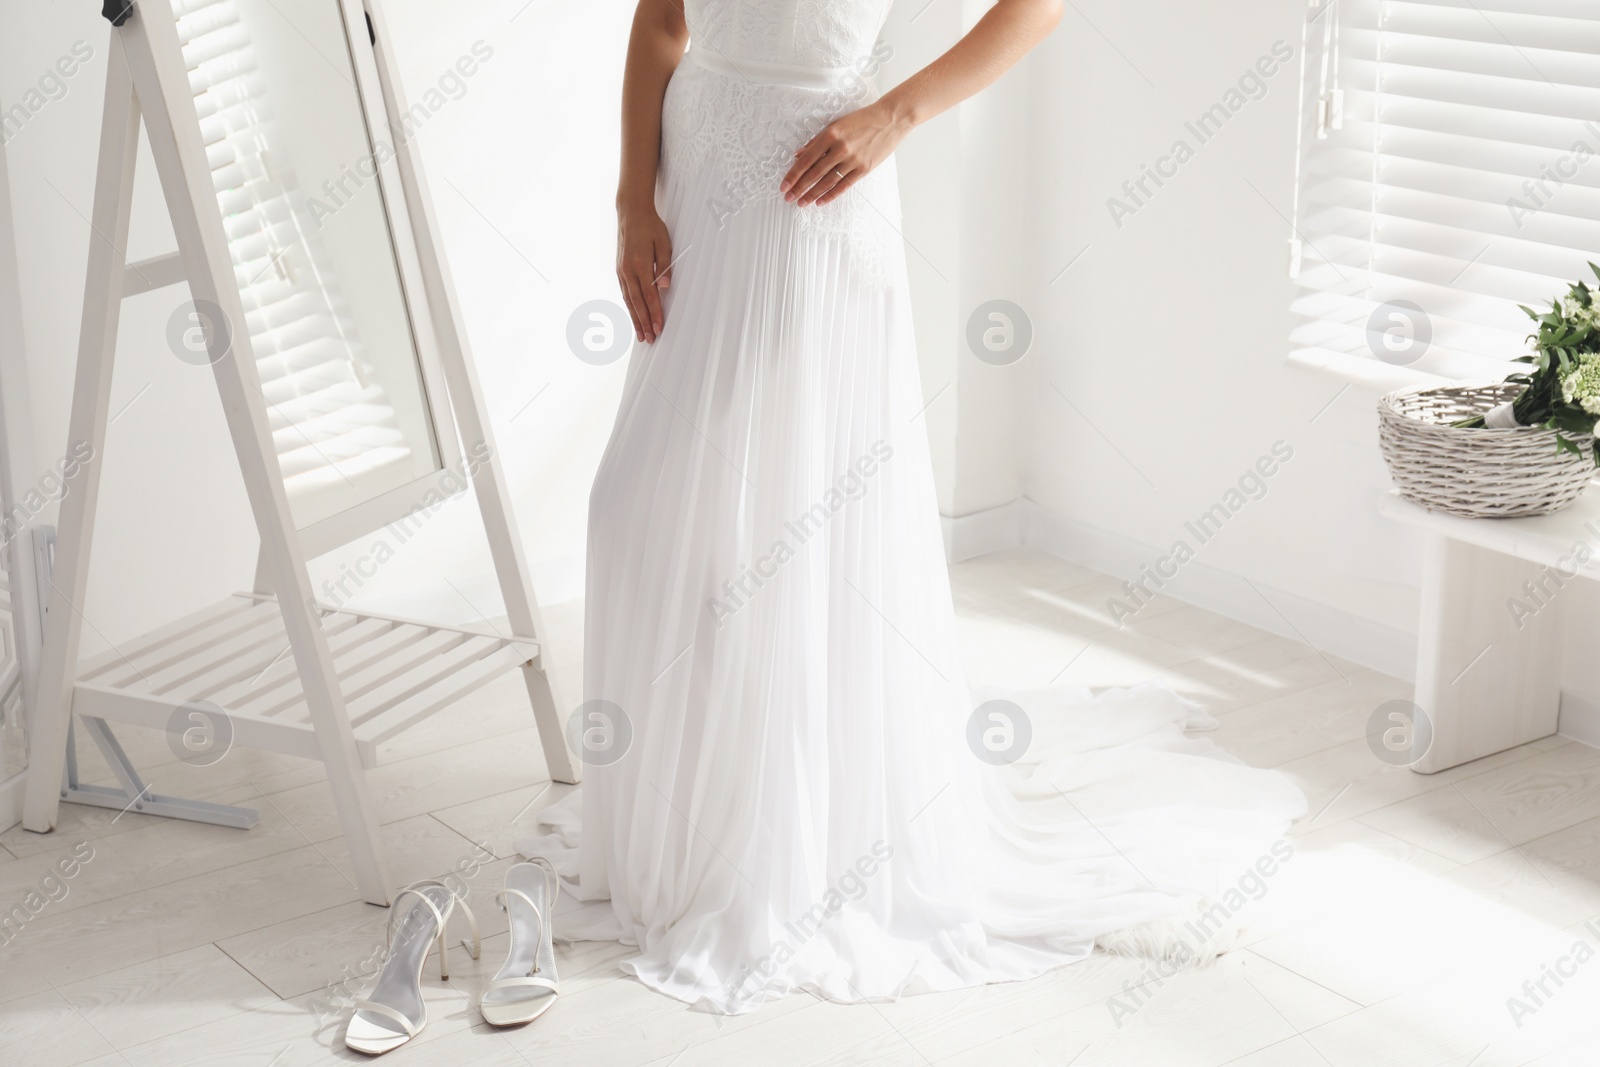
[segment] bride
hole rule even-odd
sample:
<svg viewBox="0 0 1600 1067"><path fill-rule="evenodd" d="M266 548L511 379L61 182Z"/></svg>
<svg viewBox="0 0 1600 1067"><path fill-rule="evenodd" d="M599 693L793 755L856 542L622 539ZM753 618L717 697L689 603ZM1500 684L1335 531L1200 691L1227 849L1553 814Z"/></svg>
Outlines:
<svg viewBox="0 0 1600 1067"><path fill-rule="evenodd" d="M542 833L518 848L553 860L581 906L560 916L567 937L619 939L637 950L622 966L646 985L710 1011L742 1012L799 988L842 1002L1026 978L1087 956L1097 943L1187 962L1225 949L1243 882L1292 853L1278 838L1305 801L1280 774L1247 768L1188 732L1216 725L1202 710L1155 684L1096 695L1080 690L971 695L962 674L922 409L892 151L910 130L995 81L1057 24L1061 0L1000 0L942 57L881 96L873 78L893 47L880 39L890 0L639 0L625 76L617 273L637 335L623 398L590 500L583 707L585 784L541 815Z"/></svg>

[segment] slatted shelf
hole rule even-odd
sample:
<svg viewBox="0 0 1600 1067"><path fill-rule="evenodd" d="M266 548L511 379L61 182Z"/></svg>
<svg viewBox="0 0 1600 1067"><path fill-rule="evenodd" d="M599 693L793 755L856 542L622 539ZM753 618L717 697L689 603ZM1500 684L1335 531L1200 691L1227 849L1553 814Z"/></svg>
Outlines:
<svg viewBox="0 0 1600 1067"><path fill-rule="evenodd" d="M79 714L165 729L172 710L193 701L208 701L229 715L237 744L315 758L320 755L279 608L274 598L240 593L128 642L80 666L73 707ZM323 607L321 617L364 767L376 766L377 746L501 675L538 659L537 641Z"/></svg>

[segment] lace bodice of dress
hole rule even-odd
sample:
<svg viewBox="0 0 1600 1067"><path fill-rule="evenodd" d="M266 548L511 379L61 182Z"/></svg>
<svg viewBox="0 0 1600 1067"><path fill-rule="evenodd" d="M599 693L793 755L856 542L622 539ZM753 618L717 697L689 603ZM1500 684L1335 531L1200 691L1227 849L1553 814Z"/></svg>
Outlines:
<svg viewBox="0 0 1600 1067"><path fill-rule="evenodd" d="M663 111L661 178L669 187L691 181L707 188L686 210L709 213L720 229L741 215L747 205L779 199L779 185L796 152L809 139L841 115L865 106L877 97L876 78L893 49L878 39L891 0L686 0L691 52L679 65L667 90ZM846 236L853 267L864 280L887 282L898 253L898 198L891 159L832 202L796 209L796 232ZM785 72L820 70L834 73L828 88L787 84ZM708 69L693 58L695 52L729 63L732 73Z"/></svg>
<svg viewBox="0 0 1600 1067"><path fill-rule="evenodd" d="M686 0L685 11L692 41L705 45L730 58L803 67L847 67L869 54L885 20L891 0Z"/></svg>

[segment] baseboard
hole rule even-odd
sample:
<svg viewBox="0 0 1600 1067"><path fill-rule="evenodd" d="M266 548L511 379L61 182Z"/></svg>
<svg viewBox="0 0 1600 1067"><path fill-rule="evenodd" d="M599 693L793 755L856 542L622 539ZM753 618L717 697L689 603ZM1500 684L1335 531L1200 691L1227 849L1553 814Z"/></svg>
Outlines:
<svg viewBox="0 0 1600 1067"><path fill-rule="evenodd" d="M1244 577L1195 559L1161 590L1164 594L1391 676L1412 681L1415 672L1416 636ZM1137 577L1142 567L1163 555L1163 550L1106 530L1056 514L1030 500L1024 499L980 513L944 520L947 549L951 563L994 551L1027 547L1120 578Z"/></svg>
<svg viewBox="0 0 1600 1067"><path fill-rule="evenodd" d="M1030 501L1020 498L1005 505L957 517L941 516L941 524L948 562L954 563L999 551L1018 548L1023 542Z"/></svg>

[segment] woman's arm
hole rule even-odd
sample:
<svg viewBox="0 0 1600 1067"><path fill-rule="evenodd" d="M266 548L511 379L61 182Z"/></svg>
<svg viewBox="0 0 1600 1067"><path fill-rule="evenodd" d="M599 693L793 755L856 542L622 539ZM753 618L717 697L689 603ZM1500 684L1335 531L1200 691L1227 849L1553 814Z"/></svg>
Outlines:
<svg viewBox="0 0 1600 1067"><path fill-rule="evenodd" d="M786 199L803 205L831 202L887 158L911 129L984 89L1023 57L1058 24L1062 11L1062 0L999 0L955 46L871 105L837 119L801 148L780 187Z"/></svg>
<svg viewBox="0 0 1600 1067"><path fill-rule="evenodd" d="M633 23L624 77L620 174L616 203L618 215L617 275L638 340L653 342L663 328L664 316L658 289L670 285L671 238L657 211L654 200L660 149L663 102L668 82L684 54L689 35L680 0L639 0Z"/></svg>

